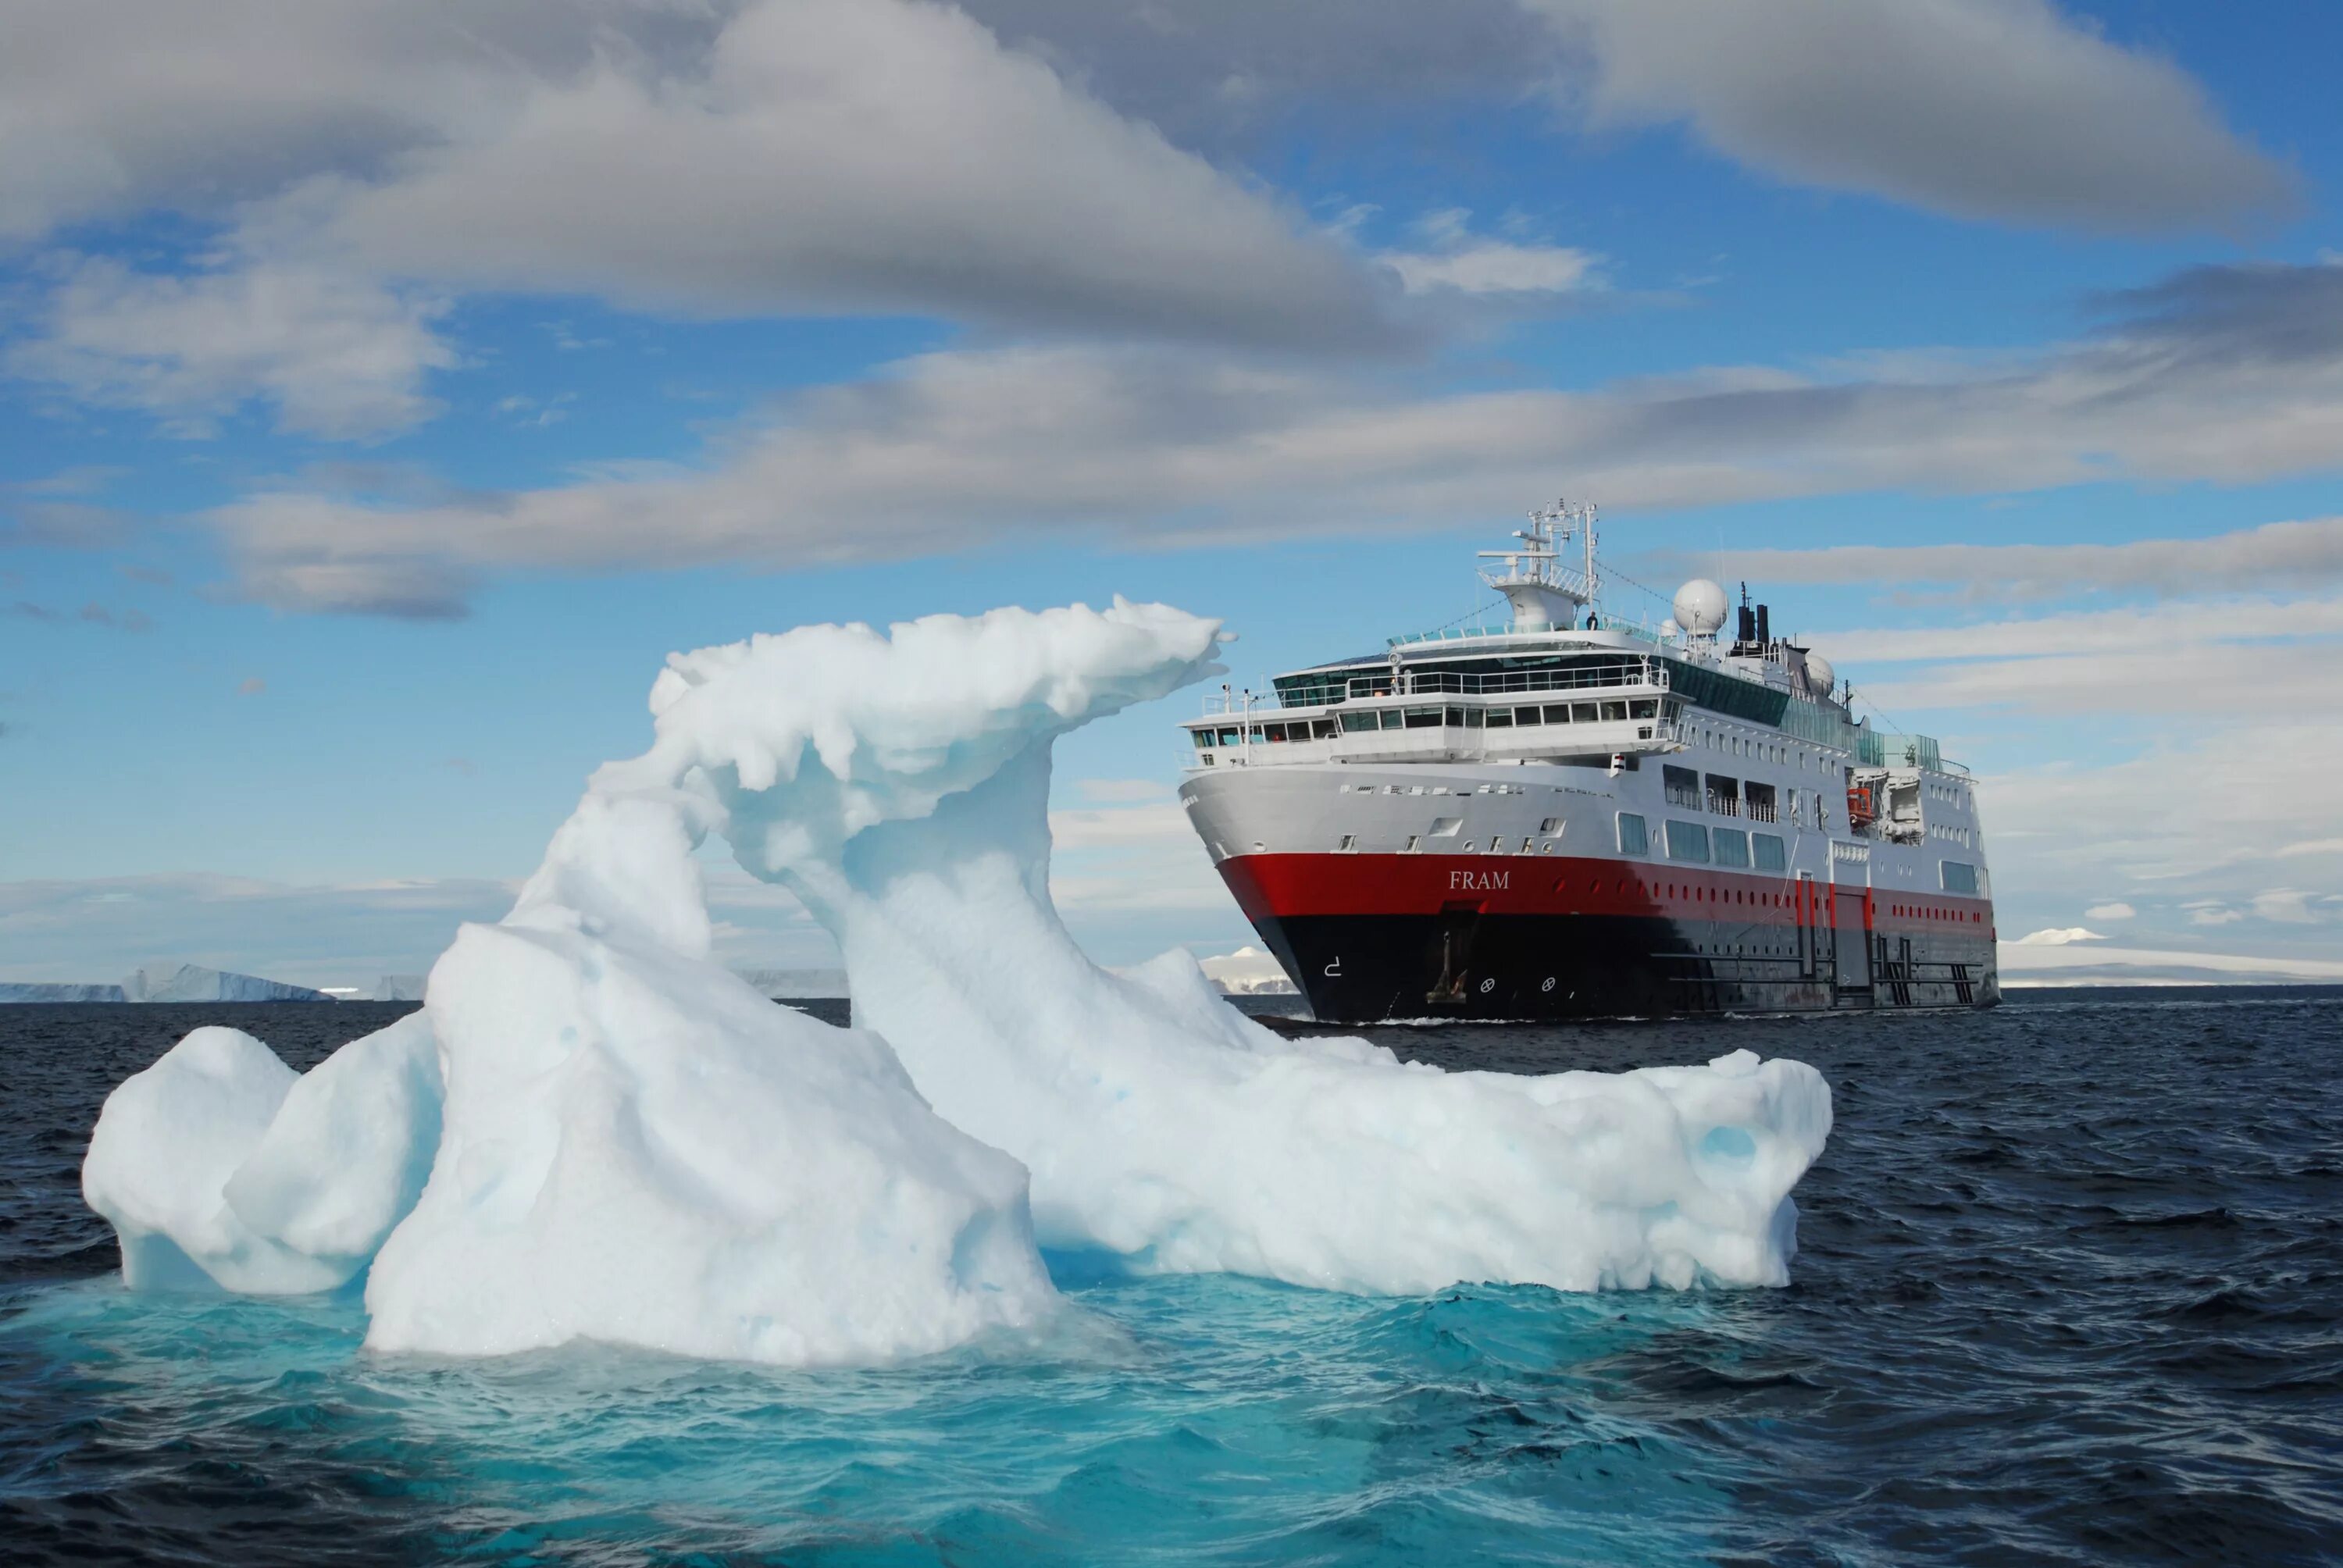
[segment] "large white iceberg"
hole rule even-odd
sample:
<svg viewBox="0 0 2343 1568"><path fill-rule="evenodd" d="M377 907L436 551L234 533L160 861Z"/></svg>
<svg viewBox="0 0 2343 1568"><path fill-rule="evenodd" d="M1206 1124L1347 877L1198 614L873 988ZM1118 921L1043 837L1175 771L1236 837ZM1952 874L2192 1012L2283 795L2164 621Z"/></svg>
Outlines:
<svg viewBox="0 0 2343 1568"><path fill-rule="evenodd" d="M674 657L651 692L657 739L642 757L602 767L505 920L466 927L429 975L425 1010L297 1076L248 1035L200 1030L108 1099L85 1165L85 1193L121 1235L127 1282L284 1292L331 1288L364 1271L375 1347L486 1354L587 1339L794 1364L890 1360L1042 1320L1055 1302L1035 1241L1108 1251L1139 1270L1230 1270L1350 1291L1417 1292L1465 1278L1573 1287L1782 1282L1795 1240L1791 1190L1829 1132L1829 1091L1810 1067L1735 1052L1704 1067L1520 1078L1408 1066L1364 1040L1288 1041L1230 1010L1184 952L1121 975L1093 966L1067 935L1048 896L1050 749L1058 734L1216 670L1218 623L1120 600L1112 608L931 618L891 628L818 627ZM753 874L789 885L839 940L863 1030L840 1030L774 1004L710 960L711 929L692 851L713 831Z"/></svg>
<svg viewBox="0 0 2343 1568"><path fill-rule="evenodd" d="M1060 733L1215 672L1218 625L1158 605L929 618L880 635L864 627L817 627L672 658L652 697L659 739L641 759L604 769L598 789L667 780L714 794L713 821L751 874L788 884L838 939L859 1017L890 1041L922 1091L947 1119L1027 1163L1043 1244L1105 1248L1146 1269L1235 1271L1351 1291L1418 1292L1468 1278L1571 1287L1784 1283L1795 1238L1791 1189L1823 1147L1831 1122L1828 1086L1805 1064L1735 1052L1706 1067L1533 1078L1410 1067L1362 1040L1288 1041L1229 1009L1183 953L1121 976L1091 964L1066 932L1048 895L1050 749Z"/></svg>
<svg viewBox="0 0 2343 1568"><path fill-rule="evenodd" d="M503 922L467 926L430 974L426 1008L297 1077L255 1039L229 1030L198 1030L108 1098L84 1166L85 1196L117 1230L131 1287L215 1286L263 1294L332 1289L367 1267L368 1343L377 1349L488 1355L587 1339L689 1354L799 1364L876 1362L933 1351L1042 1319L1056 1297L1035 1248L1021 1166L937 1118L881 1040L781 1009L708 958L711 931L692 853L706 800L666 787L613 789L598 779Z"/></svg>

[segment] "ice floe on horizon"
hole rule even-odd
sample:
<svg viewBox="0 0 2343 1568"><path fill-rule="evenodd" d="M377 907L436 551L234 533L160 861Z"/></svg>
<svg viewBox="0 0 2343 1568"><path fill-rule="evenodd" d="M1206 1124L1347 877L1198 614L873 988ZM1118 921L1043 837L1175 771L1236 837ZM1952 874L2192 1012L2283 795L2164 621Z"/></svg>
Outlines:
<svg viewBox="0 0 2343 1568"><path fill-rule="evenodd" d="M201 1030L108 1100L84 1173L88 1199L122 1234L127 1282L303 1292L367 1275L373 1346L488 1354L582 1339L794 1364L891 1360L1046 1318L1055 1299L1035 1242L1119 1254L1134 1270L1230 1271L1367 1292L1420 1292L1463 1279L1597 1286L1782 1283L1795 1239L1791 1191L1828 1135L1830 1091L1811 1067L1736 1052L1707 1066L1518 1078L1410 1066L1361 1040L1286 1040L1229 1008L1184 951L1118 975L1093 965L1066 932L1047 894L1049 753L1059 734L1216 671L1217 622L1119 599L1113 607L930 618L890 628L818 626L672 657L650 695L657 738L643 756L603 766L504 921L467 927L430 974L425 1011L297 1077L250 1037ZM692 849L714 831L752 874L789 886L839 940L863 1030L842 1030L775 1005L709 959L710 923Z"/></svg>

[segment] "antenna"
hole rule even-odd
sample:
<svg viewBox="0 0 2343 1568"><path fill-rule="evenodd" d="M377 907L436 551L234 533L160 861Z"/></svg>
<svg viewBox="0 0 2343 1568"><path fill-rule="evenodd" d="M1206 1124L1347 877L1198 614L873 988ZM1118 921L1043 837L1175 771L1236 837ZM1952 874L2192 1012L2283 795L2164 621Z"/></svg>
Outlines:
<svg viewBox="0 0 2343 1568"><path fill-rule="evenodd" d="M1572 503L1565 498L1529 514L1529 528L1515 531L1516 547L1477 552L1482 558L1503 561L1503 573L1482 572L1483 584L1504 594L1513 608L1515 629L1531 632L1572 624L1578 609L1594 605L1599 588L1595 553L1596 511L1593 502ZM1562 548L1575 538L1583 546L1583 566L1576 570L1563 564Z"/></svg>

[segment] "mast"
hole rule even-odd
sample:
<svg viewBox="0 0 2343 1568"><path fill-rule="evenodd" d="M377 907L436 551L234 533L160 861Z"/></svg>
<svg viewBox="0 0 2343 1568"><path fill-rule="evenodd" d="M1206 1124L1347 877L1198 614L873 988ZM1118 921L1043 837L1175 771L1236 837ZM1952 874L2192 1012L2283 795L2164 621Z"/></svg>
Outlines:
<svg viewBox="0 0 2343 1568"><path fill-rule="evenodd" d="M1513 608L1513 629L1528 633L1574 626L1579 612L1594 605L1599 586L1595 556L1597 511L1592 502L1571 503L1565 498L1529 514L1530 527L1513 534L1520 544L1508 549L1478 551L1480 558L1503 560L1503 572L1482 572L1483 584L1505 595ZM1575 537L1583 545L1583 568L1575 570L1563 564L1562 549Z"/></svg>

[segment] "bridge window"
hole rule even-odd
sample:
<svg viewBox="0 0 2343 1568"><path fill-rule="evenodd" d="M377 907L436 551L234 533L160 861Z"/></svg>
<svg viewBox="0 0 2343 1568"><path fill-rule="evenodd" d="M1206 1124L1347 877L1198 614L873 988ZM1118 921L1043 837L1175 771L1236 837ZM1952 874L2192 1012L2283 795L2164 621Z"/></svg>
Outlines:
<svg viewBox="0 0 2343 1568"><path fill-rule="evenodd" d="M1617 831L1619 852L1624 856L1644 857L1650 853L1646 820L1642 815L1622 812L1617 815Z"/></svg>
<svg viewBox="0 0 2343 1568"><path fill-rule="evenodd" d="M1600 721L1600 716L1596 703L1583 702L1571 704L1571 715L1573 722L1586 723Z"/></svg>
<svg viewBox="0 0 2343 1568"><path fill-rule="evenodd" d="M1657 699L1643 699L1631 701L1629 707L1630 717L1638 719L1649 719L1657 718Z"/></svg>
<svg viewBox="0 0 2343 1568"><path fill-rule="evenodd" d="M1517 726L1528 726L1536 725L1541 722L1541 709L1531 706L1517 707L1513 711L1513 723Z"/></svg>
<svg viewBox="0 0 2343 1568"><path fill-rule="evenodd" d="M1198 729L1191 732L1195 747L1201 750L1211 748L1213 743L1213 735L1211 730Z"/></svg>
<svg viewBox="0 0 2343 1568"><path fill-rule="evenodd" d="M1513 723L1513 709L1499 708L1487 709L1484 722L1486 728L1511 728Z"/></svg>
<svg viewBox="0 0 2343 1568"><path fill-rule="evenodd" d="M1571 706L1567 704L1546 705L1542 709L1544 721L1549 724L1565 724L1571 721Z"/></svg>
<svg viewBox="0 0 2343 1568"><path fill-rule="evenodd" d="M1705 864L1712 860L1708 830L1704 825L1672 819L1665 821L1666 848L1668 858L1674 860Z"/></svg>
<svg viewBox="0 0 2343 1568"><path fill-rule="evenodd" d="M1448 726L1461 728L1465 726L1467 722L1466 710L1460 707L1452 707L1445 709L1445 721ZM1473 714L1477 717L1478 709L1473 709Z"/></svg>
<svg viewBox="0 0 2343 1568"><path fill-rule="evenodd" d="M1603 720L1611 721L1624 721L1628 718L1625 701L1605 701L1601 704L1601 713Z"/></svg>
<svg viewBox="0 0 2343 1568"><path fill-rule="evenodd" d="M1404 729L1440 728L1443 718L1443 709L1437 708L1413 708L1404 710L1403 719Z"/></svg>

